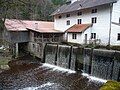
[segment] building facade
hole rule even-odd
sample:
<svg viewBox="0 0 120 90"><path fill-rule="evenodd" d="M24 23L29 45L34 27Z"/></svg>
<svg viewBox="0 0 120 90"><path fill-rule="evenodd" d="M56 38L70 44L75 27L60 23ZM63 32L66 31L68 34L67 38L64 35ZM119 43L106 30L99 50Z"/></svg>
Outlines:
<svg viewBox="0 0 120 90"><path fill-rule="evenodd" d="M71 2L64 5L59 8L52 14L54 17L54 28L58 30L65 31L70 31L68 30L76 24L81 24L81 26L85 24L92 24L92 27L88 28L89 29L84 30L84 32L80 30L82 32L75 32L77 31L71 33L67 33L67 35L66 37L68 42L79 43L79 44L83 44L87 43L88 44L92 42L98 43L104 45L109 45L107 44L116 45L120 45L119 39L120 35L120 26L113 23L111 22L119 23L120 21L120 9L119 11L120 5L120 1L118 0L71 0ZM74 38L75 37L77 38Z"/></svg>

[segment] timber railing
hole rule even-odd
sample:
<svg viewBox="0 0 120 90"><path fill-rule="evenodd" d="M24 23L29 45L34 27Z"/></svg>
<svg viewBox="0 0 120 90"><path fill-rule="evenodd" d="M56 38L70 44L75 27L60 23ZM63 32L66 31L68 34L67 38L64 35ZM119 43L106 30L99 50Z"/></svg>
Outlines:
<svg viewBox="0 0 120 90"><path fill-rule="evenodd" d="M39 43L42 42L62 42L63 40L63 39L59 37L54 37L56 38L34 38L34 41Z"/></svg>

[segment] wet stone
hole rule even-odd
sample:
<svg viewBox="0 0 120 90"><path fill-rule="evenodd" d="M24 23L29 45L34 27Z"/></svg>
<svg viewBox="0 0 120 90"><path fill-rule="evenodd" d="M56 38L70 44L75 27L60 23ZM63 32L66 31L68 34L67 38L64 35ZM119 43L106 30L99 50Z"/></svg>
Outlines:
<svg viewBox="0 0 120 90"><path fill-rule="evenodd" d="M24 64L18 64L18 62L20 62L20 60L17 62L16 60L14 64L14 69L13 67L10 69L3 72L1 72L0 77L0 90L99 90L99 89L104 82L97 81L93 80L88 77L81 74L82 73L77 73L74 71L62 68L55 66L51 66L47 64L41 64L24 61L21 61ZM17 67L17 63L18 65Z"/></svg>

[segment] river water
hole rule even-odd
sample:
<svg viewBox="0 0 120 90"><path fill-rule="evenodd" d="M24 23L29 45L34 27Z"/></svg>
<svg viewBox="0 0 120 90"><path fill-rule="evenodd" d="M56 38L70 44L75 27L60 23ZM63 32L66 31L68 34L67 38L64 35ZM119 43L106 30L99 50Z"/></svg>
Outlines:
<svg viewBox="0 0 120 90"><path fill-rule="evenodd" d="M1 73L0 74L0 90L99 90L100 86L104 83L107 81L102 79L101 79L90 76L84 73L78 73L75 71L68 69L63 68L49 64L44 63L44 64L33 61L21 60L17 60L19 61L13 61L8 65L11 67L10 69L5 71Z"/></svg>

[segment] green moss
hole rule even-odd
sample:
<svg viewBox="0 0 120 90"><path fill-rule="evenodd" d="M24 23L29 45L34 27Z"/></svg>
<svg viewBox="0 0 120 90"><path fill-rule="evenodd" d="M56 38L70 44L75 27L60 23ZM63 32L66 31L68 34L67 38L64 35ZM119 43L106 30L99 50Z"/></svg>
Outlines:
<svg viewBox="0 0 120 90"><path fill-rule="evenodd" d="M120 82L114 81L109 81L103 85L100 89L101 90L120 90Z"/></svg>
<svg viewBox="0 0 120 90"><path fill-rule="evenodd" d="M0 56L0 65L7 65L10 60L9 58L1 58Z"/></svg>
<svg viewBox="0 0 120 90"><path fill-rule="evenodd" d="M61 42L61 44L72 46L79 46L77 47L82 46L81 44L68 42Z"/></svg>
<svg viewBox="0 0 120 90"><path fill-rule="evenodd" d="M111 46L111 49L114 50L120 51L120 46Z"/></svg>

